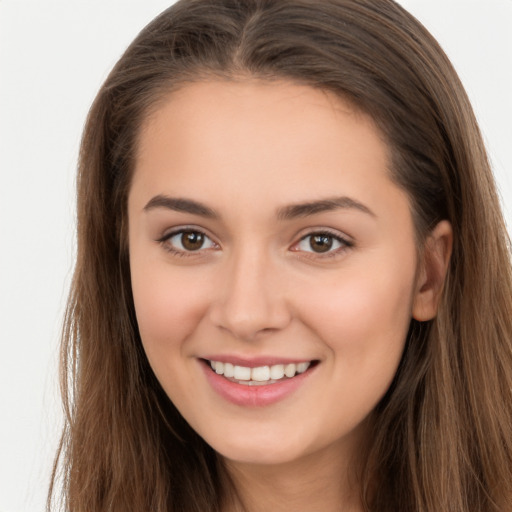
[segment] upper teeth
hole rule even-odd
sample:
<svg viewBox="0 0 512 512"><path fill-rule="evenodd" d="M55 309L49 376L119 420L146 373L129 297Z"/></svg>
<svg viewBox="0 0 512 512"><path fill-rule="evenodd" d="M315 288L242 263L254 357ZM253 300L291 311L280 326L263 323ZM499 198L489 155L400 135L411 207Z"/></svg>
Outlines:
<svg viewBox="0 0 512 512"><path fill-rule="evenodd" d="M218 374L229 378L233 378L238 381L261 382L275 381L281 379L285 376L289 378L293 377L297 374L304 373L312 363L308 362L280 364L269 366L262 366L253 368L235 365L227 362L214 361L210 361L211 368Z"/></svg>

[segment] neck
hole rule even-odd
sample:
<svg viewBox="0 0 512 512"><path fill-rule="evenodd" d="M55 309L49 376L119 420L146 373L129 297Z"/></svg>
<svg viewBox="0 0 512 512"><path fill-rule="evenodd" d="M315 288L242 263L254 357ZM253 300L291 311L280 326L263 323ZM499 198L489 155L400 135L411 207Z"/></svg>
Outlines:
<svg viewBox="0 0 512 512"><path fill-rule="evenodd" d="M349 462L349 458L341 457L335 447L331 446L322 452L304 456L299 460L280 464L264 465L225 460L227 486L235 490L228 498L224 508L225 512L288 512L292 510L322 510L322 512L363 512L359 494L359 487L353 467Z"/></svg>

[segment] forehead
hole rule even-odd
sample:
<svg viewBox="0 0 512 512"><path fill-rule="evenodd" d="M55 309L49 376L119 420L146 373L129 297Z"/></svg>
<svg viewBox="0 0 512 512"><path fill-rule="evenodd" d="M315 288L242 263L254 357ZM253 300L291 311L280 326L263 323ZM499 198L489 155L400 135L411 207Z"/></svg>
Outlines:
<svg viewBox="0 0 512 512"><path fill-rule="evenodd" d="M140 132L132 190L147 197L163 193L193 197L224 205L242 200L288 203L343 194L356 196L372 203L384 193L384 185L396 194L389 176L389 149L372 119L335 95L325 91L294 83L246 80L242 81L208 81L188 84L167 96L146 120Z"/></svg>

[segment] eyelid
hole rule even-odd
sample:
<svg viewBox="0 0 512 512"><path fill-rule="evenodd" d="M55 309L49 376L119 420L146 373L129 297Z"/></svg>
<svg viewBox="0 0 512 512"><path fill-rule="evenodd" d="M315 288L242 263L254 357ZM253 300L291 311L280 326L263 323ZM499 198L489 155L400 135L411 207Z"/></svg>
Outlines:
<svg viewBox="0 0 512 512"><path fill-rule="evenodd" d="M197 256L213 249L219 249L219 243L204 229L198 226L192 225L183 225L181 226L177 226L168 230L160 237L154 240L159 243L170 253L181 256ZM193 232L200 233L214 245L214 247L202 248L195 250L189 250L177 248L172 246L168 243L170 239L177 235L184 233L185 232Z"/></svg>
<svg viewBox="0 0 512 512"><path fill-rule="evenodd" d="M332 228L318 227L313 228L309 228L307 232L303 232L298 235L298 240L291 245L290 250L294 252L300 252L309 257L319 258L332 257L344 252L354 246L354 242L352 238L345 234L337 230L333 230ZM316 235L325 235L332 238L341 244L341 247L324 252L306 251L298 248L299 244L309 237L315 236Z"/></svg>
<svg viewBox="0 0 512 512"><path fill-rule="evenodd" d="M314 227L300 233L296 236L296 240L289 248L292 252L303 253L305 256L313 258L324 258L336 256L354 246L354 242L352 238L340 231L324 227ZM160 243L169 252L175 255L189 257L198 256L202 254L206 251L216 250L220 248L220 244L204 228L194 225L184 225L171 228L154 241ZM171 238L187 231L200 233L214 245L214 247L200 248L196 250L189 250L177 248L167 243ZM304 240L315 235L324 235L332 238L340 244L340 247L323 252L308 251L300 249L299 246Z"/></svg>

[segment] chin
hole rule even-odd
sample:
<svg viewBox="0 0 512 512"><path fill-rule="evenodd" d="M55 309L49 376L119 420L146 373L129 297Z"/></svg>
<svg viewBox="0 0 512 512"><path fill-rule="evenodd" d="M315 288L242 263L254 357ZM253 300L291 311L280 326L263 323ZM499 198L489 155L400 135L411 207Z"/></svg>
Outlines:
<svg viewBox="0 0 512 512"><path fill-rule="evenodd" d="M237 447L233 446L221 451L216 450L222 457L230 461L242 464L265 466L276 466L294 462L300 459L302 454L303 450L296 450L292 448L282 447L276 452L273 447L264 447L266 448L252 446L250 447L245 446Z"/></svg>
<svg viewBox="0 0 512 512"><path fill-rule="evenodd" d="M276 432L268 432L267 436L265 432L260 432L258 436L251 433L244 435L235 435L227 432L218 438L206 441L214 450L227 460L239 463L257 465L277 465L289 463L300 459L308 453L308 443L303 439L299 439L298 436L294 436L289 433L283 436Z"/></svg>

